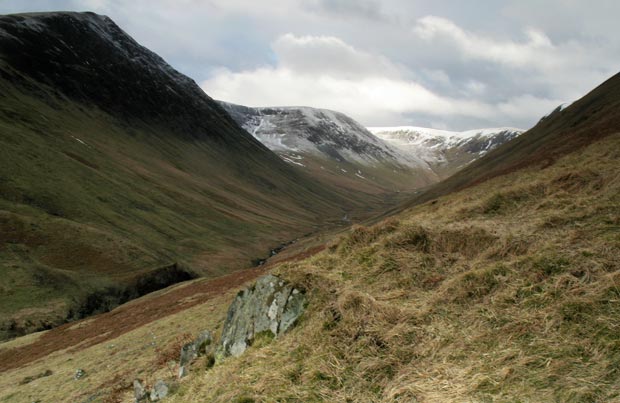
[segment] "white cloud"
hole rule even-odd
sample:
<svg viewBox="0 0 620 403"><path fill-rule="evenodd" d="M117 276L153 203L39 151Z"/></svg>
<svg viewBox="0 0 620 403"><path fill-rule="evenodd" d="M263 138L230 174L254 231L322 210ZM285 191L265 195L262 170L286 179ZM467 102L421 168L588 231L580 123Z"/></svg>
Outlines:
<svg viewBox="0 0 620 403"><path fill-rule="evenodd" d="M432 70L424 69L422 72L425 77L432 82L445 86L449 86L453 84L452 83L449 75L445 71L441 70Z"/></svg>
<svg viewBox="0 0 620 403"><path fill-rule="evenodd" d="M479 81L475 80L470 80L465 83L465 89L467 94L469 94L477 96L484 94L486 90L487 86L483 83Z"/></svg>
<svg viewBox="0 0 620 403"><path fill-rule="evenodd" d="M444 125L452 129L465 129L490 125L528 127L556 104L573 101L618 71L620 63L620 38L617 34L617 19L620 3L613 0L593 0L588 2L549 0L543 8L538 0L499 0L482 4L458 1L414 0L266 0L259 2L243 0L50 0L1 0L0 13L52 10L91 10L107 14L139 42L164 57L171 65L205 85L210 95L244 104L305 104L342 110L365 123L376 125Z"/></svg>
<svg viewBox="0 0 620 403"><path fill-rule="evenodd" d="M374 55L355 49L340 39L332 36L298 36L288 33L278 38L272 45L278 60L278 67L302 74L310 74L317 73L347 79L352 79L358 77L384 77L399 74L399 68L382 56Z"/></svg>
<svg viewBox="0 0 620 403"><path fill-rule="evenodd" d="M532 111L532 107L520 111L519 106L527 103L518 98L496 105L488 104L472 98L454 98L440 95L401 74L401 69L382 56L368 53L355 49L338 38L330 37L297 37L291 34L286 34L276 40L273 46L278 62L275 66L268 66L246 71L235 72L225 69L218 70L211 79L204 81L200 86L214 98L250 106L300 105L332 109L344 112L368 125L393 124L402 120L404 115L415 113L433 116L440 118L464 116L487 120L517 118L539 116L541 111ZM530 105L543 105L546 111L548 105L560 102L532 97L527 100ZM485 85L471 80L467 89L474 93L484 92Z"/></svg>
<svg viewBox="0 0 620 403"><path fill-rule="evenodd" d="M555 42L542 30L531 27L523 29L519 39L500 39L491 33L481 34L466 30L449 19L435 16L427 16L417 20L413 30L417 38L449 55L447 63L454 65L452 71L463 75L464 71L477 77L463 77L465 89L473 96L481 98L496 95L498 90L507 90L514 103L529 96L533 99L546 99L566 101L572 101L583 95L596 84L601 82L616 72L617 54L613 46L604 41L586 42L573 39ZM494 89L485 80L484 74L496 77ZM534 120L525 118L526 114L514 111L508 116L520 116L526 120ZM524 104L525 110L531 110L531 104Z"/></svg>
<svg viewBox="0 0 620 403"><path fill-rule="evenodd" d="M555 58L555 47L544 32L530 27L524 30L525 41L520 42L505 40L496 40L470 32L466 31L448 19L434 16L427 16L418 20L413 32L419 37L425 40L430 41L437 39L444 39L452 42L462 52L462 56L467 58L487 60L502 64L521 67L530 67L544 62L545 67L555 67L559 61Z"/></svg>
<svg viewBox="0 0 620 403"><path fill-rule="evenodd" d="M546 99L527 94L512 98L504 102L497 104L496 107L498 114L502 116L508 116L514 119L530 119L534 117L539 118L551 112L562 103L559 99Z"/></svg>

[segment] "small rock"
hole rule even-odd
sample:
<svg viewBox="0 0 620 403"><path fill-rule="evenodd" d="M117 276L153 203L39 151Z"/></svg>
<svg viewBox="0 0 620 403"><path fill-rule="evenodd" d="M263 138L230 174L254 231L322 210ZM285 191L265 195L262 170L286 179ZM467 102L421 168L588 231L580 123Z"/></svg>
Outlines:
<svg viewBox="0 0 620 403"><path fill-rule="evenodd" d="M133 381L134 392L134 396L136 400L136 403L142 403L147 401L148 396L146 390L144 386L141 382L141 381L137 379Z"/></svg>
<svg viewBox="0 0 620 403"><path fill-rule="evenodd" d="M78 380L82 378L86 375L86 372L82 369L77 369L75 373L74 378L76 380Z"/></svg>
<svg viewBox="0 0 620 403"><path fill-rule="evenodd" d="M210 351L213 338L210 331L206 330L199 334L199 335L194 341L183 346L181 349L179 364L179 370L178 377L181 378L188 374L188 367L196 358L205 354Z"/></svg>
<svg viewBox="0 0 620 403"><path fill-rule="evenodd" d="M164 398L168 395L169 389L168 385L162 380L158 380L151 391L150 395L150 399L152 402L156 402Z"/></svg>
<svg viewBox="0 0 620 403"><path fill-rule="evenodd" d="M180 365L179 368L178 377L179 379L184 377L188 375L189 373L189 369L187 364L185 365Z"/></svg>

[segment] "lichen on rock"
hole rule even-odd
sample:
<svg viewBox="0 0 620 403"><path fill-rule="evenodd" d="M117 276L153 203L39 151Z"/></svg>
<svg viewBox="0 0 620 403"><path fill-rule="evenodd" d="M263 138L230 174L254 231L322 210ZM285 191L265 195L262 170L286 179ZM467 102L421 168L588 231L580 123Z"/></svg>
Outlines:
<svg viewBox="0 0 620 403"><path fill-rule="evenodd" d="M211 351L213 338L211 333L208 329L199 334L197 338L193 341L184 345L181 349L179 363L179 370L178 377L181 378L188 374L188 367L194 360L200 356L207 354Z"/></svg>
<svg viewBox="0 0 620 403"><path fill-rule="evenodd" d="M240 292L230 306L222 334L220 346L218 350L218 358L229 356L240 356L254 341L256 336L264 332L270 332L274 338L285 332L295 324L304 309L306 300L303 292L279 277L269 274L258 279L255 285Z"/></svg>

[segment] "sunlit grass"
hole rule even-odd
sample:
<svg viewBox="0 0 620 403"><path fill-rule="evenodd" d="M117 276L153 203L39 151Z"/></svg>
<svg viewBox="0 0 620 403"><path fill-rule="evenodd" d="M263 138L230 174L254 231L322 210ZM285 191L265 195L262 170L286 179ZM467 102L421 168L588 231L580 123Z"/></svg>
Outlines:
<svg viewBox="0 0 620 403"><path fill-rule="evenodd" d="M504 176L478 186L414 208L371 227L357 226L348 234L331 240L324 251L302 261L283 263L272 270L307 290L309 306L296 328L276 340L261 340L240 356L211 365L207 358L200 358L167 402L396 402L605 402L619 399L620 339L620 229L620 136L616 135L560 160L543 170L534 168ZM132 398L130 383L137 376L150 381L171 376L168 366L156 366L155 350L147 346L153 333L161 346L173 346L178 335L209 329L219 332L235 290L208 303L174 315L106 343L73 353L62 350L46 359L4 374L0 401L33 401L39 395L44 401L69 396L89 396L101 390L100 402L108 395L129 402ZM82 364L89 373L82 384L72 379L72 372ZM25 377L36 376L53 367L54 374L20 385ZM587 180L574 172L587 171ZM106 354L112 344L116 354Z"/></svg>

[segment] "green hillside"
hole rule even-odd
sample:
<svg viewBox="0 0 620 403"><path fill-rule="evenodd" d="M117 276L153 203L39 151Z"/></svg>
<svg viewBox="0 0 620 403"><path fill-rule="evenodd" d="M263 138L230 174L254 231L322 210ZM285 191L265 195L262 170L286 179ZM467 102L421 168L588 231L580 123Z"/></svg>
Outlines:
<svg viewBox="0 0 620 403"><path fill-rule="evenodd" d="M384 204L383 197L359 192L354 194L332 189L292 169L235 124L229 116L191 80L175 71L156 55L136 43L107 18L87 13L4 15L0 21L0 119L0 264L4 278L0 292L0 339L107 309L119 302L175 282L197 276L213 276L251 266L256 259L267 257L272 248L323 228L340 225L345 212L352 218L363 217ZM34 29L42 23L46 31Z"/></svg>

